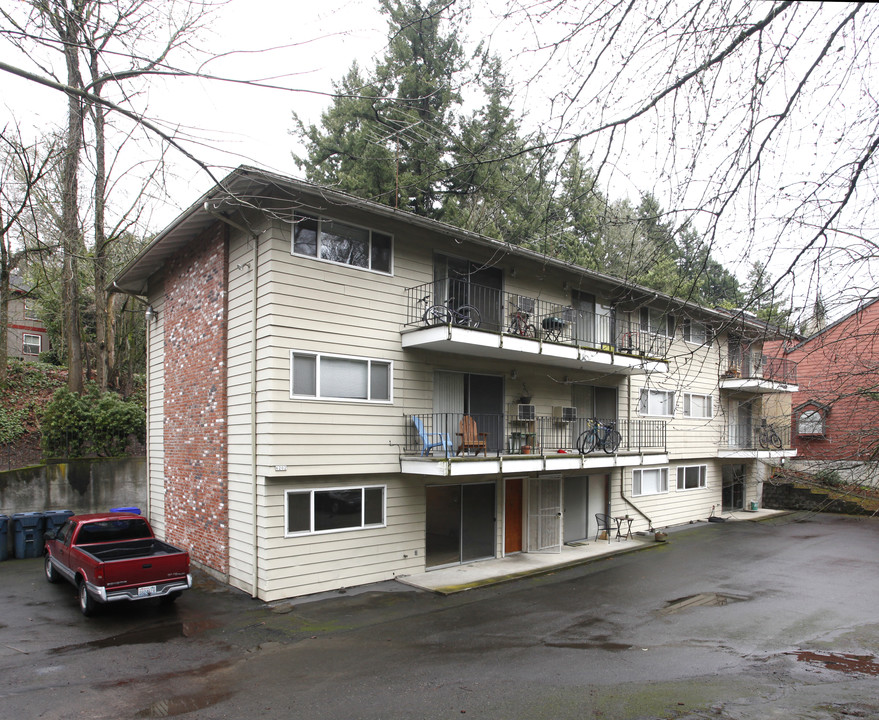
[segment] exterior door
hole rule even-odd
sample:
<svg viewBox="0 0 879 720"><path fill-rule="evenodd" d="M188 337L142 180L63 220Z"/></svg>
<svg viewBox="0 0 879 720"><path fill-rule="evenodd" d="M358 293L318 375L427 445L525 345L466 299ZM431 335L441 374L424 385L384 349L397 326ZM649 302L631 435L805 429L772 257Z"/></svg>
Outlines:
<svg viewBox="0 0 879 720"><path fill-rule="evenodd" d="M575 292L572 299L574 309L576 314L575 325L575 336L577 344L593 347L595 339L595 296L590 294Z"/></svg>
<svg viewBox="0 0 879 720"><path fill-rule="evenodd" d="M466 379L467 393L465 404L465 411L475 419L479 431L488 433L487 442L488 452L496 452L503 448L504 438L503 428L504 398L504 380L501 376L481 375L468 375Z"/></svg>
<svg viewBox="0 0 879 720"><path fill-rule="evenodd" d="M722 465L722 509L725 511L733 511L744 509L745 488L746 470L744 465L740 464L736 465Z"/></svg>
<svg viewBox="0 0 879 720"><path fill-rule="evenodd" d="M433 568L495 557L495 524L496 508L494 483L475 483L437 486L427 486L426 491L426 516L425 527L426 567Z"/></svg>
<svg viewBox="0 0 879 720"><path fill-rule="evenodd" d="M528 547L529 552L561 552L561 493L562 483L560 477L532 478L529 482Z"/></svg>
<svg viewBox="0 0 879 720"><path fill-rule="evenodd" d="M564 520L563 539L565 543L570 543L585 540L589 535L588 520L589 513L588 490L588 477L565 477L563 491L563 516Z"/></svg>
<svg viewBox="0 0 879 720"><path fill-rule="evenodd" d="M507 478L505 482L504 523L504 554L510 554L523 551L523 480L519 478Z"/></svg>

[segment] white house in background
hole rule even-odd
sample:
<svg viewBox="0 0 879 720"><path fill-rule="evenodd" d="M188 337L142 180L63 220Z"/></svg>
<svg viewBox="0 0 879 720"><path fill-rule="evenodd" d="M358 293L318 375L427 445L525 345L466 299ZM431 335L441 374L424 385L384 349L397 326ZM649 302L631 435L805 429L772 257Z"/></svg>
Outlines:
<svg viewBox="0 0 879 720"><path fill-rule="evenodd" d="M148 420L149 514L159 534L190 548L195 562L266 601L378 581L459 563L546 550L596 536L596 513L633 518L633 531L663 528L758 502L768 463L792 454L785 431L781 448L759 443L769 407L795 390L795 367L782 361L766 361L760 350L766 327L739 315L717 312L467 231L270 172L241 166L158 235L116 278L116 289L141 296L149 303ZM597 448L588 433L597 426Z"/></svg>

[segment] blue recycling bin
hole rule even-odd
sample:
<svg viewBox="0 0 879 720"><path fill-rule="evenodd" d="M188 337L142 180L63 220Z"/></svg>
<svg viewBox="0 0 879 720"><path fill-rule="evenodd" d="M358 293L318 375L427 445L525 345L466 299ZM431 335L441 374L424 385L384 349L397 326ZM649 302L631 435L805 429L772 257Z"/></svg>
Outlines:
<svg viewBox="0 0 879 720"><path fill-rule="evenodd" d="M140 508L131 506L132 507L123 507L111 508L109 512L131 513L141 515L141 511Z"/></svg>
<svg viewBox="0 0 879 720"><path fill-rule="evenodd" d="M15 558L20 559L41 557L43 549L43 538L44 518L42 512L31 512L27 513L16 513L12 516L14 535L14 550Z"/></svg>
<svg viewBox="0 0 879 720"><path fill-rule="evenodd" d="M57 511L47 511L43 513L44 517L44 533L50 531L55 531L65 524L68 518L74 515L74 512L70 510L61 510Z"/></svg>
<svg viewBox="0 0 879 720"><path fill-rule="evenodd" d="M0 561L5 561L8 557L8 525L9 517L5 515L0 515Z"/></svg>

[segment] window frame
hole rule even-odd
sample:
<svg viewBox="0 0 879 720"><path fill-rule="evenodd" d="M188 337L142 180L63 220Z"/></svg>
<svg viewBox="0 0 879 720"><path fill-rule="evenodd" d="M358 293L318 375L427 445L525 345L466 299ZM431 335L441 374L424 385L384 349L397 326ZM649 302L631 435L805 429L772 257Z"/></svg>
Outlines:
<svg viewBox="0 0 879 720"><path fill-rule="evenodd" d="M714 407L713 396L710 394L684 392L683 395L683 414L685 418L704 419L712 419L714 416ZM708 414L697 415L692 413L692 397L703 398L707 401Z"/></svg>
<svg viewBox="0 0 879 720"><path fill-rule="evenodd" d="M365 226L320 215L313 215L309 213L294 211L292 217L290 248L291 255L297 257L303 257L334 265L390 276L394 275L394 235ZM368 232L368 247L367 254L369 265L365 267L360 265L330 259L321 256L321 239L324 223L334 224ZM296 231L297 223L304 219L311 220L317 223L315 242L315 254L296 252ZM373 261L374 235L385 236L389 240L388 261L388 270L373 268Z"/></svg>
<svg viewBox="0 0 879 720"><path fill-rule="evenodd" d="M393 404L393 385L394 365L393 361L374 358L299 350L293 349L290 353L290 399L301 399L340 402L352 402L374 404ZM366 364L367 397L326 396L321 394L321 363L322 359L336 359ZM314 358L314 394L295 393L295 356ZM373 365L387 366L387 398L381 398L377 399L373 397Z"/></svg>
<svg viewBox="0 0 879 720"><path fill-rule="evenodd" d="M34 303L36 302L30 298L23 298L23 318L26 320L39 321L39 315Z"/></svg>
<svg viewBox="0 0 879 720"><path fill-rule="evenodd" d="M641 388L639 395L638 411L640 416L651 417L666 417L673 418L675 415L675 411L677 399L677 395L676 391L645 388ZM650 398L651 394L663 394L670 397L669 405L671 412L668 414L650 412ZM647 401L643 401L646 393Z"/></svg>
<svg viewBox="0 0 879 720"><path fill-rule="evenodd" d="M37 356L42 352L42 336L35 333L22 333L22 355ZM35 352L27 352L27 338L31 338L36 339L37 351Z"/></svg>
<svg viewBox="0 0 879 720"><path fill-rule="evenodd" d="M682 337L685 342L698 345L705 345L712 341L713 338L711 328L707 323L689 318L682 318L681 325ZM694 327L701 327L701 339L698 338L694 339Z"/></svg>
<svg viewBox="0 0 879 720"><path fill-rule="evenodd" d="M810 407L802 409L797 418L797 435L805 437L826 437L826 421L825 414L819 409ZM805 415L816 416L819 420L818 425L820 429L816 431L803 431L802 426L803 419Z"/></svg>
<svg viewBox="0 0 879 720"><path fill-rule="evenodd" d="M659 467L655 468L635 468L632 472L632 497L645 497L668 494L669 490L668 480L669 472L669 467ZM644 483L643 482L644 473L653 473L655 472L659 473L657 488L660 488L654 492L643 492ZM639 492L636 492L636 476L638 479Z"/></svg>
<svg viewBox="0 0 879 720"><path fill-rule="evenodd" d="M641 331L650 333L669 338L674 338L676 327L676 320L675 315L649 306L640 307L639 320L639 326Z"/></svg>
<svg viewBox="0 0 879 720"><path fill-rule="evenodd" d="M707 489L707 465L702 464L700 465L686 465L678 467L676 473L676 490L684 492L694 490ZM689 487L687 485L687 470L696 470L698 474L696 481L696 485Z"/></svg>
<svg viewBox="0 0 879 720"><path fill-rule="evenodd" d="M284 538L313 536L385 528L387 527L387 485L383 484L373 485L319 487L288 489L284 491ZM358 490L361 494L361 501L360 524L355 526L321 529L315 529L316 524L315 515L316 502L315 494L329 494L335 492L349 492ZM309 530L291 530L290 495L308 495L308 504ZM381 521L377 523L366 523L367 507L367 490L381 490Z"/></svg>

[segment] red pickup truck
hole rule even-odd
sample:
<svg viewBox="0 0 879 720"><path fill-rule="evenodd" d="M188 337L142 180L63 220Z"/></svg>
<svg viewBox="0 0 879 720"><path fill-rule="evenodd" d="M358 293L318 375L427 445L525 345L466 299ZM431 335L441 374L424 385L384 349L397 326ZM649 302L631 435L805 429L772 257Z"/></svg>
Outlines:
<svg viewBox="0 0 879 720"><path fill-rule="evenodd" d="M51 584L65 578L77 588L80 608L85 616L93 614L98 604L126 600L139 600L158 597L165 602L172 602L192 584L189 553L156 539L146 518L134 513L107 513L72 516L59 530L45 533L45 576Z"/></svg>

